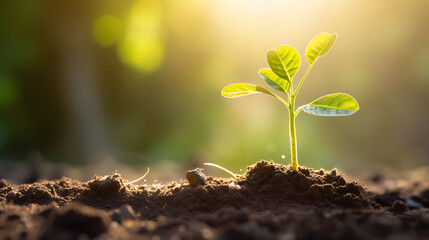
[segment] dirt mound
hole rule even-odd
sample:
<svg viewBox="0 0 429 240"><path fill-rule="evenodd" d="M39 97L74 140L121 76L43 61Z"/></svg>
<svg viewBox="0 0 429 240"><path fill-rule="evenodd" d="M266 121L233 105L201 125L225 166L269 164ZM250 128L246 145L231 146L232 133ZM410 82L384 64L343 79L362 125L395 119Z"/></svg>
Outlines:
<svg viewBox="0 0 429 240"><path fill-rule="evenodd" d="M3 195L0 197L5 197L7 201L13 202L17 204L46 204L50 203L54 201L60 203L64 203L74 199L82 190L84 184L78 181L72 180L68 178L61 178L60 180L50 181L46 181L46 180L29 184L25 184L17 186L10 185L8 184L0 188L0 191Z"/></svg>
<svg viewBox="0 0 429 240"><path fill-rule="evenodd" d="M298 172L294 172L287 166L265 161L261 161L249 167L246 173L235 178L226 179L211 177L205 178L203 173L198 174L199 184L191 184L187 181L179 183L172 183L164 185L135 185L127 184L119 173L102 177L96 176L91 180L85 183L65 178L54 181L44 181L16 186L11 185L5 181L1 185L0 192L7 201L20 205L29 204L47 204L54 202L61 204L73 201L89 206L105 210L113 210L127 204L146 219L154 219L159 216L191 216L196 213L205 212L213 212L224 207L233 207L238 208L245 206L252 211L260 211L271 210L280 213L288 209L291 205L302 204L327 207L364 208L378 207L376 203L369 198L368 194L362 186L354 182L347 183L341 175L337 174L336 170L329 171L308 169L301 167ZM190 170L187 175L191 177Z"/></svg>
<svg viewBox="0 0 429 240"><path fill-rule="evenodd" d="M250 209L260 211L270 209L279 211L279 205L287 207L288 204L305 204L321 206L339 206L351 208L365 208L377 205L367 196L369 195L362 186L355 182L347 183L343 177L334 170L330 171L316 170L300 167L298 172L294 172L287 166L265 161L261 161L249 167L244 175L228 179L209 177L200 184L191 184L187 182L145 186L126 184L119 173L102 177L95 176L93 180L83 183L65 178L55 181L44 181L12 187L5 183L2 189L7 192L6 196L7 201L17 204L47 204L51 202L63 203L75 200L87 205L102 209L110 210L128 204L141 213L145 213L148 218L155 217L159 215L174 216L199 212L209 212L227 206L237 207L246 206Z"/></svg>
<svg viewBox="0 0 429 240"><path fill-rule="evenodd" d="M247 171L244 175L233 178L225 179L210 177L200 180L200 184L192 184L185 182L162 185L139 186L126 184L119 174L102 177L97 177L87 183L80 193L75 199L86 205L107 210L118 208L126 203L149 220L159 216L179 216L192 215L196 212L212 212L223 207L238 207L245 206L253 211L275 210L280 212L284 208L288 208L290 204L303 204L334 207L339 206L349 208L366 208L377 207L376 203L370 199L365 189L356 182L347 183L342 176L338 175L336 170L329 171L300 168L298 172L294 172L287 166L265 161L261 161L256 164L248 167ZM204 175L199 174L199 178L204 178Z"/></svg>
<svg viewBox="0 0 429 240"><path fill-rule="evenodd" d="M125 187L124 182L120 174L116 173L115 174L102 177L96 176L95 176L93 180L87 182L87 187L88 185L89 189L97 193L97 194L104 195L116 194L120 191L125 191Z"/></svg>
<svg viewBox="0 0 429 240"><path fill-rule="evenodd" d="M298 172L294 172L287 166L265 161L261 161L253 165L248 167L246 174L238 179L238 184L251 193L259 200L272 201L283 203L301 203L315 205L329 205L333 204L345 207L358 208L370 207L371 205L375 206L373 201L368 198L369 194L361 185L355 182L351 182L347 183L343 177L337 173L335 169L331 171L319 170L316 171L309 168L299 167Z"/></svg>
<svg viewBox="0 0 429 240"><path fill-rule="evenodd" d="M413 198L402 198L399 194L387 192L373 197L363 186L355 182L347 182L336 170L326 171L300 167L298 172L294 172L287 166L265 161L261 161L248 167L246 173L233 178L206 177L200 170L188 171L187 176L189 180L178 183L143 185L128 184L118 173L101 177L97 176L86 183L65 178L53 181L42 181L31 184L15 185L0 179L0 239L79 239L84 238L95 239L224 239L342 239L351 237L355 239L388 238L393 236L419 238L429 233L429 210L426 208L429 190L425 190Z"/></svg>

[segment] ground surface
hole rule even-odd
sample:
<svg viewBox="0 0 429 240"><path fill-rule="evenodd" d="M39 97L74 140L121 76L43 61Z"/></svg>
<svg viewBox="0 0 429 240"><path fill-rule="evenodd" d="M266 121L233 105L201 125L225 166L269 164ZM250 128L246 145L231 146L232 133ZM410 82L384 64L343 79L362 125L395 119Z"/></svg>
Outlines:
<svg viewBox="0 0 429 240"><path fill-rule="evenodd" d="M14 185L5 180L0 180L0 239L219 239L395 239L429 239L429 188L419 183L414 183L395 190L383 188L377 193L371 192L365 187L355 182L348 182L334 170L329 171L300 168L298 173L292 171L286 166L260 160L256 165L249 166L246 173L235 178L224 179L204 176L197 171L187 173L187 181L177 183L149 185L128 184L117 174L94 178L86 183L65 178L52 181L40 181L30 184ZM376 186L382 184L382 176L375 176L372 183Z"/></svg>

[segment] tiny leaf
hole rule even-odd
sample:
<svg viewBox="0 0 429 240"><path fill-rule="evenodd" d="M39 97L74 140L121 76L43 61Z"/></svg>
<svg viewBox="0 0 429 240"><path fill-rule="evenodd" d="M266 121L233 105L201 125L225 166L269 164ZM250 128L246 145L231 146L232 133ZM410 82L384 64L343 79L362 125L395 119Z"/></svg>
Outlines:
<svg viewBox="0 0 429 240"><path fill-rule="evenodd" d="M290 82L276 75L272 70L268 68L263 68L265 69L260 69L258 73L270 86L277 90L285 92L287 95L289 92L291 87Z"/></svg>
<svg viewBox="0 0 429 240"><path fill-rule="evenodd" d="M353 114L359 110L359 106L356 100L351 96L347 94L341 93L334 93L336 94L331 94L321 97L310 103L306 105L299 107L305 112L313 115L324 116L345 116Z"/></svg>
<svg viewBox="0 0 429 240"><path fill-rule="evenodd" d="M309 63L312 64L317 58L322 56L324 55L330 50L334 43L338 35L337 33L332 34L332 35L328 33L321 33L319 34L313 38L307 47L306 52L306 57Z"/></svg>
<svg viewBox="0 0 429 240"><path fill-rule="evenodd" d="M267 90L261 87L251 84L238 83L234 84L231 84L223 88L221 93L223 97L230 98L235 98L244 96L257 93L264 93L272 96L276 96L274 94Z"/></svg>
<svg viewBox="0 0 429 240"><path fill-rule="evenodd" d="M298 70L300 66L301 59L299 54L294 48L287 45L282 45L276 50L271 50L267 52L267 60L270 67L275 74L284 79L291 81L294 76Z"/></svg>

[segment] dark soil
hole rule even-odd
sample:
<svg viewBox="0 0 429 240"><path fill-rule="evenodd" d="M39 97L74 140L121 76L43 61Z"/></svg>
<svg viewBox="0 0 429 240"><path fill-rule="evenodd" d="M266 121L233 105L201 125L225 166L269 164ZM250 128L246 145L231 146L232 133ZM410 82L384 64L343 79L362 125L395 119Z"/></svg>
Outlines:
<svg viewBox="0 0 429 240"><path fill-rule="evenodd" d="M206 177L198 170L190 171L185 175L189 181L177 183L150 185L127 184L119 174L96 177L86 183L65 178L53 181L40 181L32 184L12 185L4 179L0 180L0 239L352 239L429 239L429 189L423 189L406 199L398 192L372 193L357 182L348 182L334 170L330 171L301 168L295 173L287 166L265 161L261 161L249 167L244 175L228 179Z"/></svg>

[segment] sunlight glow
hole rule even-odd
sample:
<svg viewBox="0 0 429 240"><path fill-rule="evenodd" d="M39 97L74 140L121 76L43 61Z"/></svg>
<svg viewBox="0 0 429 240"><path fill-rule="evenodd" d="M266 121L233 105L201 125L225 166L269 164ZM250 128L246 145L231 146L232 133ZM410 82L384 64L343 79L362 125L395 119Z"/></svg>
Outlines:
<svg viewBox="0 0 429 240"><path fill-rule="evenodd" d="M156 71L161 65L164 59L165 54L161 28L162 18L162 7L158 1L150 0L140 0L135 3L131 10L126 29L125 36L118 49L118 55L123 62L131 66L144 73L150 73Z"/></svg>
<svg viewBox="0 0 429 240"><path fill-rule="evenodd" d="M92 34L95 40L99 45L107 47L107 46L111 46L119 42L122 35L122 31L123 29L121 20L117 17L112 15L104 15L95 20L93 25Z"/></svg>

